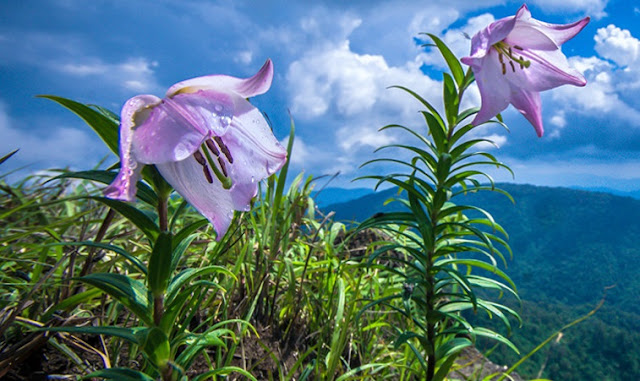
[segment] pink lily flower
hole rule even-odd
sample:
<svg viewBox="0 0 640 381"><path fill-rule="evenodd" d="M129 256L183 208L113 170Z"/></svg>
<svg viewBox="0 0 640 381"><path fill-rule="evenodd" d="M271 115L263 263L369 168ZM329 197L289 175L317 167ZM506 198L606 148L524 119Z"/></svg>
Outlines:
<svg viewBox="0 0 640 381"><path fill-rule="evenodd" d="M273 75L273 64L268 59L258 73L246 80L224 75L213 75L196 78L177 83L169 88L164 99L151 95L139 95L127 100L121 112L120 137L121 169L115 180L103 191L107 197L132 202L135 198L137 181L141 179L141 170L145 164L154 164L167 182L214 225L219 240L226 232L230 224L234 210L249 210L250 200L257 195L257 183L280 169L286 161L286 151L275 138L267 122L259 110L250 104L246 98L265 93L270 88Z"/></svg>
<svg viewBox="0 0 640 381"><path fill-rule="evenodd" d="M481 107L472 124L477 125L489 120L512 104L534 127L539 138L544 132L541 111L540 92L566 84L585 87L586 81L582 74L570 67L566 58L559 47L581 31L589 21L589 16L572 24L549 24L532 18L526 5L522 5L515 16L508 17L495 21L472 37L471 56L460 59L472 68L481 96Z"/></svg>

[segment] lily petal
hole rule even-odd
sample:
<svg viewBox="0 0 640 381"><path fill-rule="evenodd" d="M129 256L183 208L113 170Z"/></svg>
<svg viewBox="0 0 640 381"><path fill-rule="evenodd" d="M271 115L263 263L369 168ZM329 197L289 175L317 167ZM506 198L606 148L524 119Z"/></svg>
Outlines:
<svg viewBox="0 0 640 381"><path fill-rule="evenodd" d="M580 32L590 21L590 17L586 17L574 23L566 24L552 24L533 19L532 18L532 22L538 25L544 32L546 34L555 41L555 43L559 46L563 44L572 38Z"/></svg>
<svg viewBox="0 0 640 381"><path fill-rule="evenodd" d="M155 107L147 120L135 130L134 143L134 151L136 156L141 162L149 164L156 164L174 161L180 161L192 155L211 134L223 135L229 126L234 115L233 95L209 91L200 91L196 93L178 94L172 98L163 99L161 104Z"/></svg>
<svg viewBox="0 0 640 381"><path fill-rule="evenodd" d="M134 136L134 127L142 121L147 118L151 107L158 104L162 100L152 95L139 95L128 100L125 104L121 112L120 141L120 170L116 178L104 191L105 196L114 199L126 201L134 201L137 188L136 184L140 179L143 166L137 159L133 152Z"/></svg>
<svg viewBox="0 0 640 381"><path fill-rule="evenodd" d="M542 137L544 133L544 130L541 113L541 101L539 92L522 90L523 89L518 89L512 93L511 102L516 109L533 125L538 137Z"/></svg>
<svg viewBox="0 0 640 381"><path fill-rule="evenodd" d="M472 122L475 125L483 123L489 120L506 108L509 105L511 93L510 84L504 80L495 80L495 78L499 78L503 76L500 68L498 54L495 50L490 52L488 56L483 59L483 63L473 67L481 97L481 107L478 113Z"/></svg>
<svg viewBox="0 0 640 381"><path fill-rule="evenodd" d="M177 83L169 88L166 94L167 97L172 97L180 93L192 93L201 90L214 90L219 91L222 89L234 92L243 97L248 98L265 93L271 86L273 75L273 62L269 58L255 76L244 79L223 75L214 75L199 77Z"/></svg>
<svg viewBox="0 0 640 381"><path fill-rule="evenodd" d="M203 173L202 166L193 158L190 157L184 160L175 162L169 162L156 165L163 178L173 186L175 190L191 204L194 208L208 219L213 225L217 233L217 240L221 239L227 231L233 217L234 210L231 193L223 188L220 182L208 183ZM246 202L248 204L253 195L246 195Z"/></svg>
<svg viewBox="0 0 640 381"><path fill-rule="evenodd" d="M235 104L237 116L232 122L232 126L222 138L229 149L233 154L234 163L231 165L230 174L234 184L231 190L234 206L239 210L243 210L247 205L245 198L245 194L257 195L257 182L261 179L265 178L278 171L286 161L287 153L274 136L268 124L260 111L244 99L238 97Z"/></svg>
<svg viewBox="0 0 640 381"><path fill-rule="evenodd" d="M578 86L586 86L586 80L582 74L570 66L564 54L558 49L553 51L524 51L522 54L525 58L531 61L530 67L524 70L508 71L505 76L513 83L518 83L520 87L536 91L545 91L563 85L568 84Z"/></svg>

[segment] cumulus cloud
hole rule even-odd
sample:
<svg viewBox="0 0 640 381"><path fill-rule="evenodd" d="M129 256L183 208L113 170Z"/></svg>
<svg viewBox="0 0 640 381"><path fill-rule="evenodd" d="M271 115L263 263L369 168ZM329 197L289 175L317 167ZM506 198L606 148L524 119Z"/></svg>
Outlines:
<svg viewBox="0 0 640 381"><path fill-rule="evenodd" d="M340 116L347 117L385 110L390 111L404 108L405 102L397 102L397 96L389 94L388 86L397 85L408 86L422 94L435 94L433 90L437 86L437 82L420 72L419 62L408 62L402 67L390 67L382 56L355 53L350 49L349 41L343 41L338 45L310 51L290 65L286 76L287 84L294 114L309 118L319 117L328 112L330 108Z"/></svg>
<svg viewBox="0 0 640 381"><path fill-rule="evenodd" d="M139 57L127 59L121 62L112 63L108 63L98 58L90 57L86 58L76 58L77 61L56 62L50 65L51 68L72 77L97 80L102 83L111 84L115 86L120 86L127 90L138 92L152 92L160 87L155 79L154 70L159 64L155 61L150 61L145 58Z"/></svg>
<svg viewBox="0 0 640 381"><path fill-rule="evenodd" d="M582 113L598 118L615 116L616 120L621 120L632 125L640 126L640 102L631 90L637 90L640 86L640 70L637 66L640 62L640 41L629 32L614 25L610 25L605 28L598 29L594 37L596 51L599 56L585 57L570 57L569 63L584 74L588 82L586 88L577 88L569 86L562 87L552 92L554 100L563 102L562 104Z"/></svg>
<svg viewBox="0 0 640 381"><path fill-rule="evenodd" d="M598 29L597 33L594 37L595 43L595 49L601 57L605 58L614 62L621 67L626 67L638 62L640 53L640 40L632 36L629 30L623 29L611 24L604 28Z"/></svg>
<svg viewBox="0 0 640 381"><path fill-rule="evenodd" d="M73 167L86 168L88 160L94 159L96 164L101 156L107 154L106 149L96 149L97 144L94 138L83 130L62 126L55 128L48 127L40 129L33 125L26 126L10 117L6 104L0 101L0 145L0 155L6 154L16 149L21 149L7 164L14 167L25 165L34 166L40 168L44 165L48 168L52 167Z"/></svg>
<svg viewBox="0 0 640 381"><path fill-rule="evenodd" d="M0 41L0 60L5 64L16 63L28 67L35 67L60 79L61 73L66 83L71 83L77 79L82 79L84 86L104 89L109 87L129 93L134 92L154 92L162 90L157 81L155 74L159 62L143 57L127 57L112 62L91 54L83 38L74 35L54 34L47 34L31 31L24 33L15 33Z"/></svg>
<svg viewBox="0 0 640 381"><path fill-rule="evenodd" d="M530 3L538 6L548 12L565 13L570 12L575 14L577 9L585 15L589 15L594 18L597 19L607 16L605 9L609 1L607 0L565 0L561 1L555 0L531 0Z"/></svg>

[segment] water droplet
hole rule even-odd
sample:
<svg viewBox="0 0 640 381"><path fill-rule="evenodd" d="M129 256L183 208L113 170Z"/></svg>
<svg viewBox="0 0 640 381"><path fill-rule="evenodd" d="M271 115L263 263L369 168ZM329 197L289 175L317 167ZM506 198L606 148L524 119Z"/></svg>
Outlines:
<svg viewBox="0 0 640 381"><path fill-rule="evenodd" d="M231 123L231 117L227 116L221 116L220 118L220 122L224 127L228 127Z"/></svg>
<svg viewBox="0 0 640 381"><path fill-rule="evenodd" d="M223 106L219 104L217 104L214 106L214 110L218 113L219 113L223 110Z"/></svg>
<svg viewBox="0 0 640 381"><path fill-rule="evenodd" d="M187 147L184 143L179 143L175 146L174 151L174 155L177 159L181 160L180 159L188 157L190 153Z"/></svg>
<svg viewBox="0 0 640 381"><path fill-rule="evenodd" d="M256 181L255 177L253 175L250 180L250 181L253 185Z"/></svg>
<svg viewBox="0 0 640 381"><path fill-rule="evenodd" d="M232 219L234 217L234 213L233 212L229 212L228 214L227 212L227 217L228 219Z"/></svg>

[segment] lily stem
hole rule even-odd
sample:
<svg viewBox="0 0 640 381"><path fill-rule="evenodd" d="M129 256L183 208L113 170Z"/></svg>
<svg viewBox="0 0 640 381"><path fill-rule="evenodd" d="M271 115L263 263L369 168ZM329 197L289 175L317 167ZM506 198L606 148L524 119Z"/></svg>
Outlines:
<svg viewBox="0 0 640 381"><path fill-rule="evenodd" d="M161 231L166 232L168 229L168 212L167 199L161 199L158 204L158 208L159 226Z"/></svg>

